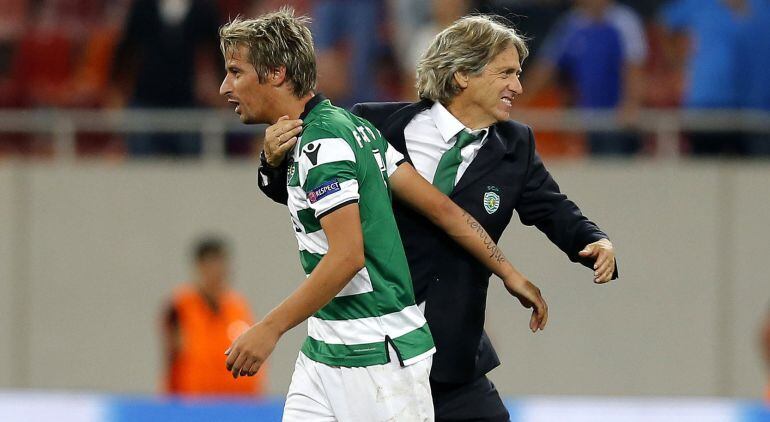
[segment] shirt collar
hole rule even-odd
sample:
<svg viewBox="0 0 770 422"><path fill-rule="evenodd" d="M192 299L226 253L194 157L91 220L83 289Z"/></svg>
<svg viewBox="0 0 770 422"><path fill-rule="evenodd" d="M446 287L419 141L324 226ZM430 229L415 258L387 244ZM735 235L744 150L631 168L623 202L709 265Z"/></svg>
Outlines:
<svg viewBox="0 0 770 422"><path fill-rule="evenodd" d="M466 130L468 132L478 136L480 140L484 140L488 132L488 128L485 128L473 131L467 128L439 102L437 100L430 109L429 113L440 133L444 142L448 143L454 139L455 135L462 130Z"/></svg>
<svg viewBox="0 0 770 422"><path fill-rule="evenodd" d="M316 93L305 105L303 113L299 117L299 119L304 120L307 116L312 110L315 106L327 99L324 95L320 93Z"/></svg>

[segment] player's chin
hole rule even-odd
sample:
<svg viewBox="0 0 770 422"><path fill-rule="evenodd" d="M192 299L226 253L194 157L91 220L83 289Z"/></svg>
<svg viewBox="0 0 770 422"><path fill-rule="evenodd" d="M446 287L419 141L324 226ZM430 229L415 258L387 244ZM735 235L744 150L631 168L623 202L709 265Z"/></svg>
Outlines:
<svg viewBox="0 0 770 422"><path fill-rule="evenodd" d="M259 123L253 117L248 115L245 113L241 113L239 114L239 118L243 124L254 124Z"/></svg>

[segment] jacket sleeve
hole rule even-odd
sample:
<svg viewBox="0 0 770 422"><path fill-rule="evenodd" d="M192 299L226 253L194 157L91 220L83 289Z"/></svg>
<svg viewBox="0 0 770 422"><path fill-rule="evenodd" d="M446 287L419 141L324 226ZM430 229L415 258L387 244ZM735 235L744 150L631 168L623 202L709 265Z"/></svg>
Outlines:
<svg viewBox="0 0 770 422"><path fill-rule="evenodd" d="M349 112L355 115L360 117L364 117L363 114L363 105L359 103L358 103L354 105L349 109Z"/></svg>
<svg viewBox="0 0 770 422"><path fill-rule="evenodd" d="M277 203L287 205L288 195L286 182L287 174L287 160L285 160L277 167L272 167L267 164L262 152L257 175L257 184L260 190L268 197Z"/></svg>
<svg viewBox="0 0 770 422"><path fill-rule="evenodd" d="M528 131L529 153L529 162L521 197L517 209L521 222L526 225L535 226L541 231L568 256L571 261L580 263L589 268L593 268L594 260L581 258L578 253L588 244L604 238L610 239L596 224L585 217L575 203L568 199L566 195L560 192L559 186L546 169L541 159L535 150L534 137L531 129L527 127ZM618 271L616 265L612 279L618 278Z"/></svg>

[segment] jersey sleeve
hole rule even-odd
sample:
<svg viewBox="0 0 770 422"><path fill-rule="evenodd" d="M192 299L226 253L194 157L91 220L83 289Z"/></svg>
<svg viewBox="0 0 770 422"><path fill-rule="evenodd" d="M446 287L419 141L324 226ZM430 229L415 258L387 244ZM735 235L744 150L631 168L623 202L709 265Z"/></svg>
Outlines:
<svg viewBox="0 0 770 422"><path fill-rule="evenodd" d="M307 198L308 204L318 219L341 207L358 201L359 197L356 158L352 147L343 138L323 138L313 140L302 145L298 160L299 183Z"/></svg>
<svg viewBox="0 0 770 422"><path fill-rule="evenodd" d="M405 157L397 150L388 143L386 143L386 153L385 155L387 176L390 177L402 163L406 162Z"/></svg>

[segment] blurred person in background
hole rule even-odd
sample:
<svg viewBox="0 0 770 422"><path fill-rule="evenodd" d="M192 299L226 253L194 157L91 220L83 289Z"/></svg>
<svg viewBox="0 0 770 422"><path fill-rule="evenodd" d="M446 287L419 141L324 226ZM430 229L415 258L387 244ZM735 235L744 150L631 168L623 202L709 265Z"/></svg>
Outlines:
<svg viewBox="0 0 770 422"><path fill-rule="evenodd" d="M393 39L402 80L401 99L417 99L414 89L415 83L415 69L420 59L438 33L458 19L468 13L472 2L468 0L420 0L416 1L404 0L391 0L390 9L395 31Z"/></svg>
<svg viewBox="0 0 770 422"><path fill-rule="evenodd" d="M233 379L224 367L226 357L223 353L231 343L253 323L253 318L245 298L229 287L229 255L225 241L216 237L205 237L194 246L194 280L177 288L163 314L163 339L166 368L164 387L166 393L185 395L254 395L264 393L266 367L262 367L255 377Z"/></svg>
<svg viewBox="0 0 770 422"><path fill-rule="evenodd" d="M529 127L511 120L512 103L523 89L519 81L521 66L528 53L526 45L516 31L488 16L462 17L436 36L418 64L417 75L420 101L415 103L365 103L354 106L351 112L371 122L420 174L473 216L497 243L515 211L523 224L537 227L572 260L592 269L593 281L598 284L617 278L614 247L605 233L583 215L578 207L562 193L535 150L534 135ZM497 390L486 374L501 363L484 329L485 312L489 273L479 260L459 249L430 221L413 211L396 195L393 201L394 212L407 257L417 302L422 305L437 347L430 378L436 421L509 421L509 415ZM274 201L286 204L288 197L286 182L288 167L283 155L293 146L302 127L300 120L283 120L268 128L258 180L259 188Z"/></svg>
<svg viewBox="0 0 770 422"><path fill-rule="evenodd" d="M24 36L24 32L27 28L30 11L29 0L7 0L0 2L0 108L21 106L21 90L15 77L17 72L14 71L14 58L17 53L19 43ZM7 133L0 133L0 159L5 156L28 152L30 143L29 137L21 134Z"/></svg>
<svg viewBox="0 0 770 422"><path fill-rule="evenodd" d="M218 42L217 38L219 12L213 0L135 0L131 6L113 64L114 86L111 102L113 106L126 106L139 109L176 108L193 108L219 104L217 92L213 88L220 75L221 59L218 53ZM200 155L201 141L199 134L179 133L158 134L135 134L127 137L128 152L133 156L160 155L170 157L187 157Z"/></svg>
<svg viewBox="0 0 770 422"><path fill-rule="evenodd" d="M75 108L104 108L108 103L112 63L124 20L129 7L129 0L68 0L87 3L89 8L82 7L86 13L81 12L83 32L82 41L76 46L71 77L62 87L66 94L63 106ZM124 159L126 150L120 135L100 133L82 133L77 133L76 150L79 156L99 156L115 159Z"/></svg>
<svg viewBox="0 0 770 422"><path fill-rule="evenodd" d="M109 64L114 51L115 37L122 10L126 9L126 0L109 1L103 0L10 0L0 3L0 51L0 106L23 108L49 107L54 108L76 107L80 108L103 106L107 85ZM4 135L0 143L0 155L5 150L16 154L49 155L53 152L50 136L20 135ZM77 151L101 152L110 142L110 137L78 134L77 139Z"/></svg>
<svg viewBox="0 0 770 422"><path fill-rule="evenodd" d="M0 107L7 107L16 106L13 100L15 100L13 93L16 89L14 82L11 77L12 59L17 46L21 39L24 32L27 27L27 19L29 15L29 0L5 0L0 3Z"/></svg>
<svg viewBox="0 0 770 422"><path fill-rule="evenodd" d="M414 71L416 60L412 59L410 52L418 34L425 25L431 25L433 0L387 0L388 9L387 30L400 76L401 85L399 99L415 98L414 87Z"/></svg>
<svg viewBox="0 0 770 422"><path fill-rule="evenodd" d="M740 41L740 55L743 59L742 66L741 89L743 102L741 106L746 110L770 113L770 0L754 1L748 0L748 13L746 17L745 27L741 34ZM770 157L770 132L756 133L746 133L742 141L745 154L752 156Z"/></svg>
<svg viewBox="0 0 770 422"><path fill-rule="evenodd" d="M745 108L770 111L770 7L770 2L763 0L675 0L668 3L661 11L661 23L668 31L669 56L674 54L677 36L687 36L690 47L683 60L687 81L683 101L684 108L695 110L722 109L736 110ZM770 154L770 137L748 135L738 130L716 132L694 131L688 134L693 154L703 156L724 154L733 155ZM669 57L673 61L679 57Z"/></svg>
<svg viewBox="0 0 770 422"><path fill-rule="evenodd" d="M382 93L375 75L379 70L377 65L382 47L380 34L385 8L383 0L314 0L312 10L312 28L317 56L320 85L318 89L324 92L336 103L347 107L368 98L381 98Z"/></svg>
<svg viewBox="0 0 770 422"><path fill-rule="evenodd" d="M644 84L643 66L647 55L647 43L641 19L632 9L613 0L574 0L572 9L566 13L549 33L533 66L527 73L524 84L528 87L521 102L525 105L553 80L558 74L566 77L575 96L574 101L576 106L583 109L617 110L620 124L627 126L632 125L641 106ZM600 131L587 133L590 152L595 155L630 155L640 150L640 136L632 130Z"/></svg>
<svg viewBox="0 0 770 422"><path fill-rule="evenodd" d="M88 15L88 20L82 24L84 33L83 39L75 59L71 80L67 86L69 106L81 108L106 106L109 92L112 63L121 34L123 24L130 5L129 0L79 0L92 2Z"/></svg>
<svg viewBox="0 0 770 422"><path fill-rule="evenodd" d="M25 2L28 20L22 23L24 30L15 46L10 62L13 81L16 90L16 107L64 107L78 105L73 101L72 84L78 60L78 53L87 42L92 26L98 22L104 8L104 0L42 0L38 2Z"/></svg>
<svg viewBox="0 0 770 422"><path fill-rule="evenodd" d="M531 57L536 57L543 42L551 27L557 22L559 18L569 7L571 0L479 0L475 2L479 12L502 16L513 24L513 26L526 38Z"/></svg>

